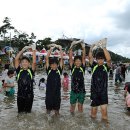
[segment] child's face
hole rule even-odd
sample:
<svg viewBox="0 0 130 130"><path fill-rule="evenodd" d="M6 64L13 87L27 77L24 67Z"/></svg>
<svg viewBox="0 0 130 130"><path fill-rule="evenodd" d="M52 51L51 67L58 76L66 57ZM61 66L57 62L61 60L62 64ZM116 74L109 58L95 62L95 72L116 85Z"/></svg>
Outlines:
<svg viewBox="0 0 130 130"><path fill-rule="evenodd" d="M76 67L80 67L82 64L82 63L80 59L76 59L74 62L74 63Z"/></svg>
<svg viewBox="0 0 130 130"><path fill-rule="evenodd" d="M103 65L104 63L104 59L102 58L101 58L97 59L98 66L99 65Z"/></svg>
<svg viewBox="0 0 130 130"><path fill-rule="evenodd" d="M29 65L30 67L30 62L28 60L24 59L21 61L21 67L24 69L28 69Z"/></svg>
<svg viewBox="0 0 130 130"><path fill-rule="evenodd" d="M51 69L56 70L58 67L59 66L55 63L54 63L50 65Z"/></svg>

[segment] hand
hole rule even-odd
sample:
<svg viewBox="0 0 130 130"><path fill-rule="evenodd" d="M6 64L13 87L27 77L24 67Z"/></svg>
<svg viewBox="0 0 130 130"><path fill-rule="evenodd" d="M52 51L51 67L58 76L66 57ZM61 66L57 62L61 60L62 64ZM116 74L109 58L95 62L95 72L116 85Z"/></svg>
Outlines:
<svg viewBox="0 0 130 130"><path fill-rule="evenodd" d="M78 41L73 41L71 44L70 48L71 50L73 46L79 43Z"/></svg>
<svg viewBox="0 0 130 130"><path fill-rule="evenodd" d="M30 46L26 46L21 50L24 51L31 48Z"/></svg>
<svg viewBox="0 0 130 130"><path fill-rule="evenodd" d="M85 48L85 43L83 43L85 42L81 43L82 48Z"/></svg>
<svg viewBox="0 0 130 130"><path fill-rule="evenodd" d="M62 46L59 46L59 50L62 50Z"/></svg>
<svg viewBox="0 0 130 130"><path fill-rule="evenodd" d="M102 48L106 48L107 40L107 38L104 38L102 41Z"/></svg>
<svg viewBox="0 0 130 130"><path fill-rule="evenodd" d="M63 48L61 47L63 46L59 45L54 46L60 50Z"/></svg>
<svg viewBox="0 0 130 130"><path fill-rule="evenodd" d="M33 51L36 50L36 44L32 44L31 46Z"/></svg>
<svg viewBox="0 0 130 130"><path fill-rule="evenodd" d="M48 47L55 47L57 45L55 44L52 44L48 45Z"/></svg>
<svg viewBox="0 0 130 130"><path fill-rule="evenodd" d="M95 45L92 49L93 52L95 50L99 47Z"/></svg>
<svg viewBox="0 0 130 130"><path fill-rule="evenodd" d="M11 82L10 87L14 87L14 83L12 83Z"/></svg>
<svg viewBox="0 0 130 130"><path fill-rule="evenodd" d="M52 50L56 47L50 47L50 50Z"/></svg>
<svg viewBox="0 0 130 130"><path fill-rule="evenodd" d="M99 47L103 49L104 48L106 48L106 44L105 43L101 43L100 42Z"/></svg>
<svg viewBox="0 0 130 130"><path fill-rule="evenodd" d="M96 44L92 44L90 48L91 49L93 50L96 46Z"/></svg>

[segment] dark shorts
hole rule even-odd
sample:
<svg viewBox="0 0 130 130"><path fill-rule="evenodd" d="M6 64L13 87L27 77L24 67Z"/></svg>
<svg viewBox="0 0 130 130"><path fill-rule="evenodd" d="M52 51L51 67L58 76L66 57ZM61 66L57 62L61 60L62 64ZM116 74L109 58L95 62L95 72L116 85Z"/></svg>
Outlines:
<svg viewBox="0 0 130 130"><path fill-rule="evenodd" d="M47 111L48 110L59 110L60 109L61 99L61 94L59 93L54 95L54 96L49 93L46 93L46 97L45 102Z"/></svg>
<svg viewBox="0 0 130 130"><path fill-rule="evenodd" d="M32 108L33 100L33 96L29 97L17 97L17 103L18 109L18 113L25 112L26 113L30 113Z"/></svg>
<svg viewBox="0 0 130 130"><path fill-rule="evenodd" d="M102 105L108 104L108 95L106 94L102 94L98 93L98 95L96 92L95 94L91 94L91 105L92 107L96 107Z"/></svg>

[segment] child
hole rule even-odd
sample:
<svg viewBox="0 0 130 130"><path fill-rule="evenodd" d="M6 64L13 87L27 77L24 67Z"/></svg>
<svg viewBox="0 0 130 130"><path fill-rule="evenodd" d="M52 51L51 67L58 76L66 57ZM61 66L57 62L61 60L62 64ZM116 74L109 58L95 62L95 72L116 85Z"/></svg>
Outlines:
<svg viewBox="0 0 130 130"><path fill-rule="evenodd" d="M129 112L130 110L130 82L126 82L125 85L124 91L125 89L124 95L126 103L127 109Z"/></svg>
<svg viewBox="0 0 130 130"><path fill-rule="evenodd" d="M34 96L33 91L33 77L36 66L36 46L34 45L32 46L33 54L32 68L30 68L30 62L29 58L24 56L24 57L21 58L21 60L19 60L20 56L22 55L24 51L30 48L31 47L26 46L18 53L15 59L15 65L17 76L18 88L17 99L18 113L24 112L29 113L31 112L33 101Z"/></svg>
<svg viewBox="0 0 130 130"><path fill-rule="evenodd" d="M92 45L91 49L90 47L89 56L89 60L92 68L92 72L91 89L91 117L94 118L95 118L97 114L97 110L98 106L100 106L102 115L102 119L103 119L107 120L108 116L107 118L107 111L108 97L108 93L107 89L108 85L108 70L111 64L111 58L109 53L105 47L101 48L103 49L103 52L98 52L96 55L96 57L97 63L93 62L92 50L93 50L94 45ZM107 64L104 64L104 60L106 59Z"/></svg>
<svg viewBox="0 0 130 130"><path fill-rule="evenodd" d="M47 79L46 95L45 103L46 105L47 114L49 115L52 110L54 110L56 116L59 115L60 106L61 100L61 80L60 76L62 72L63 64L63 57L62 48L60 47L59 46L60 52L61 57L60 62L58 66L58 60L55 58L50 59L50 60L49 62L49 57L54 47L51 47L47 54L46 59L46 63Z"/></svg>
<svg viewBox="0 0 130 130"><path fill-rule="evenodd" d="M41 78L39 82L39 89L45 89L46 88L45 79L43 78Z"/></svg>
<svg viewBox="0 0 130 130"><path fill-rule="evenodd" d="M14 77L13 79L14 74L14 70L9 70L7 73L8 76L6 77L4 82L4 86L6 90L6 96L14 96L15 91L14 88L15 87L14 82Z"/></svg>
<svg viewBox="0 0 130 130"><path fill-rule="evenodd" d="M75 111L76 104L78 101L78 111L82 113L83 111L83 105L85 97L85 87L84 82L85 66L85 54L86 56L85 49L85 44L81 44L83 52L82 50L82 57L80 56L75 56L73 61L72 54L73 56L72 48L70 48L69 53L69 62L71 70L71 86L70 101L71 106L70 107L70 111L72 115L73 115Z"/></svg>
<svg viewBox="0 0 130 130"><path fill-rule="evenodd" d="M5 77L6 78L7 77L7 73L9 68L6 64L4 67L4 70L2 72L2 80L4 86Z"/></svg>
<svg viewBox="0 0 130 130"><path fill-rule="evenodd" d="M62 81L63 90L66 92L67 90L68 92L69 85L69 81L68 74L65 72L63 75L64 77Z"/></svg>

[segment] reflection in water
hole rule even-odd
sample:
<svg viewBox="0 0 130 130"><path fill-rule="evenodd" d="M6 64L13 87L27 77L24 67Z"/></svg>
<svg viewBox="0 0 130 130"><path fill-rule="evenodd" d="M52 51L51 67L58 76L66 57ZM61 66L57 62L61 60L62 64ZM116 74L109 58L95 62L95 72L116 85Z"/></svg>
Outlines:
<svg viewBox="0 0 130 130"><path fill-rule="evenodd" d="M98 114L96 119L92 119L89 115L90 111L90 97L90 78L91 78L89 74L86 74L85 78L86 94L86 99L84 105L84 113L82 114L76 112L75 116L70 115L69 110L70 105L69 104L69 96L70 90L65 92L64 93L62 89L62 98L60 114L62 114L58 117L55 117L52 111L52 115L50 120L48 120L48 118L46 114L45 103L45 90L39 90L37 84L34 88L34 90L35 96L32 111L32 113L28 114L18 114L17 111L17 104L16 95L15 93L15 97L11 99L6 97L1 98L0 103L0 130L107 130L105 129L112 130L129 130L130 128L129 123L130 125L130 115L125 108L125 104L123 95L124 89L123 91L124 85L125 84L123 84L119 86L115 86L113 80L109 80L109 86L108 90L109 98L108 113L109 121L107 122L101 120L101 116L100 111ZM36 77L36 81L38 84L39 79L44 76L42 75L44 74L37 74ZM128 76L127 74L127 79L130 79L130 72ZM45 74L44 77L46 78Z"/></svg>

